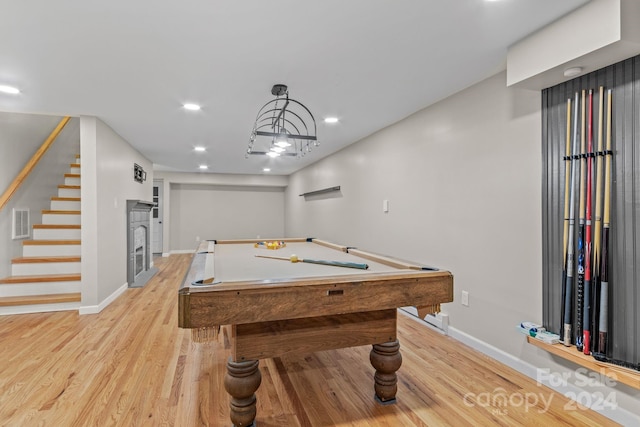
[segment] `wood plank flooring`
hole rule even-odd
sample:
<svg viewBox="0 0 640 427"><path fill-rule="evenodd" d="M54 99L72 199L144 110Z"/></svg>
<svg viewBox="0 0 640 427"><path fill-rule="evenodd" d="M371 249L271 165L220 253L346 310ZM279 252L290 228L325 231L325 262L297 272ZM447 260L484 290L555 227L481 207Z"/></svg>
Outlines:
<svg viewBox="0 0 640 427"><path fill-rule="evenodd" d="M190 261L190 255L173 255L154 261L160 272L142 288L130 289L99 314L81 316L73 312L3 316L0 321L0 426L229 426L227 395L223 387L225 363L229 353L227 334L220 334L217 341L202 344L192 343L189 331L177 328L177 290ZM258 391L257 427L320 426L423 426L616 425L597 413L585 409L565 410L568 400L522 375L447 337L442 336L401 313L398 318L403 364L399 372L398 403L382 407L373 400L373 369L369 362L369 346L290 356L260 361L263 383ZM541 400L535 408L522 405L493 406L470 399L468 393L498 393L502 390L509 397L541 396L552 404L546 410Z"/></svg>

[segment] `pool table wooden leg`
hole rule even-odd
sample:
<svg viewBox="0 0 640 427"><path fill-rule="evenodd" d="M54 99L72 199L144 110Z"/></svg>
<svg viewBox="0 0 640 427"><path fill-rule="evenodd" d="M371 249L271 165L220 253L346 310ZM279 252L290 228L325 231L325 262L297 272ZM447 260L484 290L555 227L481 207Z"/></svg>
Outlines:
<svg viewBox="0 0 640 427"><path fill-rule="evenodd" d="M252 426L256 416L256 398L255 393L261 382L261 374L259 368L259 361L255 360L235 362L230 357L227 362L227 372L224 379L224 385L226 390L231 397L230 402L230 417L232 422L235 427L245 427Z"/></svg>
<svg viewBox="0 0 640 427"><path fill-rule="evenodd" d="M374 377L375 385L374 384L376 398L380 403L385 404L395 403L396 399L397 385L397 371L400 367L402 363L402 357L399 350L400 346L398 340L381 344L374 344L370 354L370 360L372 365L376 370Z"/></svg>

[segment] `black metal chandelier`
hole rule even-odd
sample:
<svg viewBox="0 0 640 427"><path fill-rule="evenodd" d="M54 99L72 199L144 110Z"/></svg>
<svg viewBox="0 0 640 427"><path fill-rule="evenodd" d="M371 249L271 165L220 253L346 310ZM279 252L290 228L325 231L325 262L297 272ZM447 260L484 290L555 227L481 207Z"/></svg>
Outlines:
<svg viewBox="0 0 640 427"><path fill-rule="evenodd" d="M266 103L258 112L251 134L245 158L251 155L266 155L272 157L286 156L301 157L319 145L316 135L316 122L314 116L306 106L298 101L289 97L287 85L277 84L272 87L271 92L276 98Z"/></svg>

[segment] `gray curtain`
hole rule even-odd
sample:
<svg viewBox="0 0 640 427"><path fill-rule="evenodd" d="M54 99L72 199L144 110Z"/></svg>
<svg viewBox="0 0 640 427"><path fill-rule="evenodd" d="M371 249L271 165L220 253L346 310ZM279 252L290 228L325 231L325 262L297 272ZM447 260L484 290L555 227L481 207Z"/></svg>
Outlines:
<svg viewBox="0 0 640 427"><path fill-rule="evenodd" d="M609 252L609 347L606 356L640 367L640 318L637 313L640 306L640 141L640 56L638 56L547 89L542 91L542 148L543 168L542 172L543 292L543 321L548 329L558 333L561 325L563 254L563 234L566 126L567 99L574 99L576 91L594 89L594 151L597 146L598 124L599 87L604 86L605 91L603 135L606 128L606 90L613 89L612 149L611 230ZM578 223L578 197L576 197L576 227Z"/></svg>

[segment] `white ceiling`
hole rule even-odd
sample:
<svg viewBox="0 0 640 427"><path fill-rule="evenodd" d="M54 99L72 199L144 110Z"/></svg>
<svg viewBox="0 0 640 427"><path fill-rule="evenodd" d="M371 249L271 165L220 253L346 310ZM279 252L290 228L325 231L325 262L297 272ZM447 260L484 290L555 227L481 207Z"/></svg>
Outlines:
<svg viewBox="0 0 640 427"><path fill-rule="evenodd" d="M157 169L194 172L204 162L212 173L260 173L269 164L273 174L289 174L503 69L508 46L589 1L586 0L310 0L193 0L177 1L155 0L24 0L20 1L0 0L0 83L19 87L20 95L0 94L0 110L61 115L96 115L153 162ZM259 108L273 97L269 91L274 83L288 84L290 96L304 103L317 118L320 147L302 159L255 156L244 159L250 132ZM200 103L203 110L193 113L180 108L184 102ZM336 126L321 123L325 116L337 116L341 120ZM194 145L206 145L207 153L194 153Z"/></svg>

